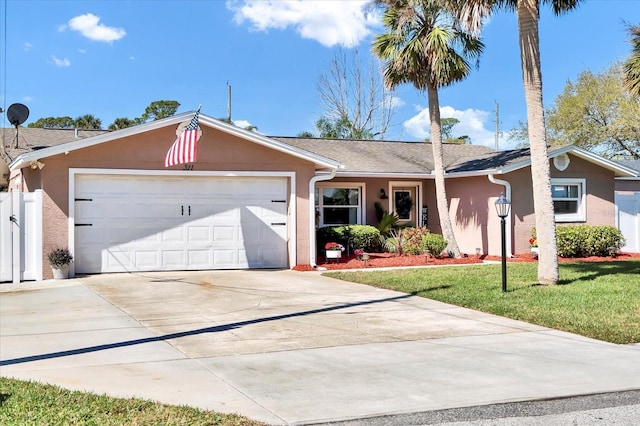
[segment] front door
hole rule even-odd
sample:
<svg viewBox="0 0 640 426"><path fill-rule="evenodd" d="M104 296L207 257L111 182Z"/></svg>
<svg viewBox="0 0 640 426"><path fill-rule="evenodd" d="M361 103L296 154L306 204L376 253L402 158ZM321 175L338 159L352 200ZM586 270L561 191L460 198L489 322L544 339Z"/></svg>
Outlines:
<svg viewBox="0 0 640 426"><path fill-rule="evenodd" d="M419 198L420 190L420 184L415 182L392 182L390 190L391 197L390 204L390 211L394 212L399 217L399 224L412 224L415 226L421 226L420 218L418 214L420 202Z"/></svg>

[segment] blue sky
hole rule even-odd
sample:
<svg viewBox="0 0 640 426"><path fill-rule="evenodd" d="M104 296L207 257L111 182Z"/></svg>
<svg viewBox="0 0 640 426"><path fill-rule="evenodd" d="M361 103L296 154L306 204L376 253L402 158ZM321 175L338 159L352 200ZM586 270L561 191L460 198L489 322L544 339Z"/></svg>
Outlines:
<svg viewBox="0 0 640 426"><path fill-rule="evenodd" d="M5 110L11 103L23 103L30 108L29 122L42 117L93 114L107 127L116 117L139 117L150 102L162 99L178 100L180 112L195 110L202 103L202 112L215 118L227 115L227 82L232 86L232 119L257 126L260 133L275 136L294 136L302 131L315 131L314 123L322 114L316 84L338 48L369 51L372 37L382 31L378 17L361 11L366 1L290 1L120 0L100 1L0 0L0 19L5 30L0 29L0 104ZM587 0L571 13L557 18L545 6L541 12L540 28L545 106L551 104L567 83L584 70L600 71L629 56L630 48L625 23L640 24L640 0ZM517 36L517 21L514 13L501 12L492 17L482 34L486 47L479 66L466 80L440 92L442 115L460 119L456 133L469 135L474 143L495 146L495 102L500 104L501 130L506 132L526 117ZM416 141L428 136L427 96L406 84L395 91L398 102L395 118L387 139ZM500 149L510 146L504 136L500 141ZM4 113L3 126L9 126Z"/></svg>

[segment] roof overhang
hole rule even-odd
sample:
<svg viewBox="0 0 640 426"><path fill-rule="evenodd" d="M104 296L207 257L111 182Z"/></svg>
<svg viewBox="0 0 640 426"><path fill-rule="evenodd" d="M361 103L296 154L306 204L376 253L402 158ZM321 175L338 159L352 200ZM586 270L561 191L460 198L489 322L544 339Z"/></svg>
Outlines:
<svg viewBox="0 0 640 426"><path fill-rule="evenodd" d="M120 139L178 124L191 119L196 111L192 111L124 129L111 132L46 148L21 154L8 165L11 171L28 167L35 161L40 161L48 157L63 154ZM215 119L200 113L199 124L227 133L268 148L314 163L317 168L338 169L342 167L341 163L336 161L284 143Z"/></svg>
<svg viewBox="0 0 640 426"><path fill-rule="evenodd" d="M563 154L571 154L611 171L613 171L616 177L637 177L638 173L632 169L581 148L574 145L569 145L548 151L548 158L551 159ZM531 166L531 159L527 157L527 159L495 170L493 173L498 174L504 174L518 170L527 167Z"/></svg>
<svg viewBox="0 0 640 426"><path fill-rule="evenodd" d="M338 170L335 175L340 177L357 178L398 178L421 179L433 179L435 175L428 173L404 173L382 172L368 172L346 171L342 171L342 172Z"/></svg>

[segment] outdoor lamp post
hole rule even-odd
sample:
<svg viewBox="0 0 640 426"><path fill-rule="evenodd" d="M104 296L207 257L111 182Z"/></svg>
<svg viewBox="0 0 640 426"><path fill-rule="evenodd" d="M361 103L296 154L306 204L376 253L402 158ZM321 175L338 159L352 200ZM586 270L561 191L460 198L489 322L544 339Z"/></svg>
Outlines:
<svg viewBox="0 0 640 426"><path fill-rule="evenodd" d="M510 201L504 197L503 192L495 203L497 214L501 220L501 245L502 267L502 292L506 292L507 290L506 262L506 223L505 218L508 216L510 208Z"/></svg>

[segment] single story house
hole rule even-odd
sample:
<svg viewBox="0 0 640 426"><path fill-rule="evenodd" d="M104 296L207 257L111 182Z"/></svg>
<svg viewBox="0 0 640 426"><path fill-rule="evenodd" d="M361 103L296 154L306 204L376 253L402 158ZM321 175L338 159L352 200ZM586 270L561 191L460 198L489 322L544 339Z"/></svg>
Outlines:
<svg viewBox="0 0 640 426"><path fill-rule="evenodd" d="M8 129L8 192L0 195L0 264L5 266L0 281L51 278L45 256L54 247L68 247L74 255L71 274L136 271L277 268L316 263L315 227L336 224L376 224L375 203L399 214L402 220L440 232L435 197L432 151L430 143L345 140L263 136L200 114L199 125L202 132L198 145L197 162L164 168L164 158L182 126L194 116L190 112L112 132L35 129L20 128L17 146L13 145L15 129ZM534 223L529 151L525 149L497 152L483 146L446 144L444 149L447 192L456 237L463 253L500 254L500 222L493 205L502 192L512 203L507 229L508 253L525 253ZM549 156L557 223L616 224L615 194L621 179L628 179L630 192L638 193L638 170L572 146L551 149Z"/></svg>

